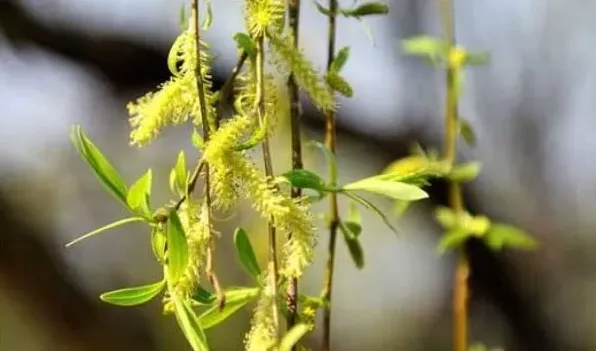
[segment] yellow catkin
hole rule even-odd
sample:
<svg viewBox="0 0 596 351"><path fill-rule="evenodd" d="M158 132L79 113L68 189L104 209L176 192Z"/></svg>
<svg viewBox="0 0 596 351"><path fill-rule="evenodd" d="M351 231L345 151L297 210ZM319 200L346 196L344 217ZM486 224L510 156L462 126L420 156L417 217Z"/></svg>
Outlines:
<svg viewBox="0 0 596 351"><path fill-rule="evenodd" d="M270 347L276 343L276 337L275 332L276 328L273 313L273 308L275 303L273 290L270 283L267 283L262 289L260 297L251 320L251 327L245 338L245 351L261 351L270 349ZM271 280L267 279L263 279L268 282Z"/></svg>
<svg viewBox="0 0 596 351"><path fill-rule="evenodd" d="M176 40L169 55L168 66L175 67L181 61L180 71L175 72L175 76L159 86L155 92L150 92L127 105L132 130L130 137L132 145L143 146L149 144L167 125L174 125L186 122L192 115L194 124L200 125L202 119L194 68L197 59L196 50L196 44L193 34L189 31L184 31ZM211 58L208 52L208 47L205 43L201 43L201 75L206 96L208 120L214 121L216 112L212 104L214 100L210 71Z"/></svg>

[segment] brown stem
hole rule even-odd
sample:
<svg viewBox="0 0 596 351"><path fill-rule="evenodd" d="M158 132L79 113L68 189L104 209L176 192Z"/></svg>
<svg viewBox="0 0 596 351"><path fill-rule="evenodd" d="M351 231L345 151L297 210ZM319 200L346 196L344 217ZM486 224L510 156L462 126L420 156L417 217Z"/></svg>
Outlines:
<svg viewBox="0 0 596 351"><path fill-rule="evenodd" d="M201 61L200 57L201 53L200 46L200 33L198 25L199 15L199 11L198 0L191 0L191 29L195 37L196 51L196 61L194 69L196 80L201 118L202 122L203 138L206 144L210 138L210 127L207 112L207 108L202 73ZM219 308L222 309L225 304L225 296L222 291L217 278L213 270L213 256L214 246L212 233L209 233L209 239L207 251L207 255L206 274L216 294ZM211 232L211 212L212 206L210 186L210 175L209 164L205 162L204 169L205 175L204 179L205 189L205 203L207 214L207 223L205 223L207 230Z"/></svg>
<svg viewBox="0 0 596 351"><path fill-rule="evenodd" d="M273 316L274 320L276 337L279 337L279 320L277 304L277 291L278 273L277 254L276 231L271 218L268 223L269 245L269 265L268 269L270 282L274 301L273 308ZM256 75L257 75L257 113L259 120L259 124L263 126L266 112L265 107L265 82L264 69L265 53L263 36L260 36L257 40ZM268 133L265 133L262 143L262 147L265 172L268 179L272 179L274 174L270 149Z"/></svg>
<svg viewBox="0 0 596 351"><path fill-rule="evenodd" d="M292 169L303 169L301 137L301 130L300 126L302 113L300 104L298 87L293 72L289 77L287 84L290 102L291 124ZM287 292L287 317L286 321L288 330L294 326L297 318L298 298L298 278L291 278L288 285ZM290 0L288 4L289 24L292 32L294 45L297 49L299 46L299 28L300 6L300 0ZM301 196L302 192L300 188L291 188L291 194L292 198L297 198ZM292 350L296 350L298 346L294 346ZM291 237L291 232L288 236L289 241Z"/></svg>
<svg viewBox="0 0 596 351"><path fill-rule="evenodd" d="M331 343L331 303L333 283L335 255L336 248L337 234L339 223L339 218L336 192L329 193L329 241L328 254L325 273L325 277L323 295L326 304L324 308L323 327L323 351L329 351ZM328 26L328 51L327 70L329 71L335 55L336 19L336 14L338 6L337 0L329 0L329 8L330 12ZM325 143L330 152L335 156L336 148L336 118L333 110L327 112L325 120ZM331 186L336 187L336 181L335 176L330 169Z"/></svg>
<svg viewBox="0 0 596 351"><path fill-rule="evenodd" d="M455 272L455 281L453 303L453 335L454 351L468 351L468 316L467 305L469 292L468 287L469 265L463 246L457 250L457 260ZM445 109L445 125L444 158L451 166L455 163L457 156L458 100L456 88L456 68L447 63L445 71L447 95ZM450 49L455 45L454 23L453 16L453 0L439 0L440 9L446 46ZM463 200L460 185L452 180L449 185L449 203L456 215L462 214L464 210Z"/></svg>

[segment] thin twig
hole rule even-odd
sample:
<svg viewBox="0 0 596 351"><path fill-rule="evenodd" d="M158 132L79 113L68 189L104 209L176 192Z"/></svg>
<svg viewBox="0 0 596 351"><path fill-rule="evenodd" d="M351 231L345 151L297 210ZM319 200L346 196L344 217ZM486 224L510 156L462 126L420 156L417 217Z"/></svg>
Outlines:
<svg viewBox="0 0 596 351"><path fill-rule="evenodd" d="M468 319L467 302L469 293L468 288L469 264L463 247L460 247L457 253L457 260L455 274L453 305L453 335L454 351L468 351ZM445 70L447 95L445 109L445 124L444 157L448 164L453 165L457 157L457 135L458 101L456 90L456 71L451 65L447 65ZM453 0L440 0L440 9L446 46L451 49L455 43L453 12ZM456 215L461 214L464 210L463 200L459 183L452 180L449 184L449 203Z"/></svg>
<svg viewBox="0 0 596 351"><path fill-rule="evenodd" d="M219 128L219 115L221 114L222 106L228 99L232 91L233 84L244 64L248 55L243 51L238 60L230 76L223 85L219 92L219 105L218 112L216 115L215 128ZM201 159L193 171L185 193L175 204L174 209L178 210L187 198L187 195L193 192L200 174L205 166L205 161Z"/></svg>
<svg viewBox="0 0 596 351"><path fill-rule="evenodd" d="M273 298L275 303L272 305L276 339L279 337L279 314L277 304L277 291L278 273L277 254L276 231L271 218L268 223L269 243L269 265L268 269ZM257 113L260 126L263 126L265 115L265 82L264 69L265 53L263 36L260 36L257 40L256 74L257 86ZM272 160L269 143L269 138L266 132L262 142L263 157L266 176L268 179L272 179L274 174L272 164Z"/></svg>
<svg viewBox="0 0 596 351"><path fill-rule="evenodd" d="M198 24L199 16L199 11L198 0L191 0L191 25L195 38L197 59L194 68L198 93L199 103L202 122L203 136L205 143L209 142L210 134L210 128L207 113L207 109L202 72L201 62L200 35ZM207 249L207 255L206 274L216 294L219 308L222 309L225 304L225 296L222 291L216 275L213 270L213 255L214 247L212 233L210 233ZM210 189L210 177L209 164L205 162L204 168L205 176L205 203L207 207L207 223L205 223L207 230L211 231L211 215L212 205Z"/></svg>
<svg viewBox="0 0 596 351"><path fill-rule="evenodd" d="M300 122L301 124L301 110L298 87L293 73L291 73L287 83L290 102L291 124L292 169L303 169L302 155L301 134ZM298 303L298 278L291 278L287 288L287 315L286 322L288 330L292 328L296 323ZM289 25L293 35L294 47L299 48L299 30L300 8L300 0L290 0L288 3ZM291 188L291 198L299 198L302 194L301 188ZM292 234L288 233L288 240L290 240ZM291 350L296 350L298 346L294 346Z"/></svg>
<svg viewBox="0 0 596 351"><path fill-rule="evenodd" d="M326 302L324 309L323 324L323 351L329 351L331 343L331 303L333 284L334 269L337 235L339 224L339 219L337 197L337 193L333 192L329 194L329 243L327 260L325 274L323 297ZM330 70L335 54L336 28L336 14L338 6L337 0L329 0L329 8L330 12L328 26L328 51L327 70ZM336 144L336 117L333 110L327 112L325 120L325 143L330 152L335 156ZM331 186L335 187L336 180L330 169Z"/></svg>

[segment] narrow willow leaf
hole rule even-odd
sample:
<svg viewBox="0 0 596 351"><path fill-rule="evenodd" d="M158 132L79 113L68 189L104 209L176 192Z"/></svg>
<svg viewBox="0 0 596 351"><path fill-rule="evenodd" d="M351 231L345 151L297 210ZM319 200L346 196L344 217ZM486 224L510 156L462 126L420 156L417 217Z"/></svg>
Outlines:
<svg viewBox="0 0 596 351"><path fill-rule="evenodd" d="M387 5L383 3L379 2L369 2L361 5L354 9L344 9L340 10L341 14L347 17L354 17L358 18L363 16L378 15L384 15L389 13L389 9Z"/></svg>
<svg viewBox="0 0 596 351"><path fill-rule="evenodd" d="M174 167L170 173L170 187L171 191L177 194L181 195L185 194L186 190L187 171L186 160L185 155L182 149L178 155L176 163Z"/></svg>
<svg viewBox="0 0 596 351"><path fill-rule="evenodd" d="M330 71L335 73L339 73L347 61L348 58L350 53L350 48L348 47L342 47L338 52L334 58L330 66Z"/></svg>
<svg viewBox="0 0 596 351"><path fill-rule="evenodd" d="M433 62L437 62L441 59L444 59L445 54L447 50L447 47L444 42L436 38L428 36L420 35L422 36L416 36L406 39L402 41L402 46L405 52L411 55L417 56L421 56L427 58Z"/></svg>
<svg viewBox="0 0 596 351"><path fill-rule="evenodd" d="M99 296L101 300L107 303L120 306L133 306L142 304L148 302L160 293L165 285L165 281L163 279L162 281L148 285L126 288L104 293Z"/></svg>
<svg viewBox="0 0 596 351"><path fill-rule="evenodd" d="M129 218L121 219L85 234L73 240L64 246L69 247L90 237L99 234L103 232L117 227L126 224L134 222L142 221L146 221L146 219L142 217L131 217Z"/></svg>
<svg viewBox="0 0 596 351"><path fill-rule="evenodd" d="M181 27L182 30L184 30L187 28L188 24L188 18L186 15L186 8L185 4L183 4L180 9L179 16L179 23Z"/></svg>
<svg viewBox="0 0 596 351"><path fill-rule="evenodd" d="M485 242L494 250L499 250L503 248L509 248L525 250L530 250L534 249L538 246L538 242L534 238L524 231L516 227L509 225L500 223L496 223L491 225L490 229L487 232L484 237Z"/></svg>
<svg viewBox="0 0 596 351"><path fill-rule="evenodd" d="M261 274L261 269L259 265L251 243L245 230L241 228L236 228L234 235L234 241L238 257L241 263L245 269L254 279L258 279Z"/></svg>
<svg viewBox="0 0 596 351"><path fill-rule="evenodd" d="M442 237L438 245L437 249L439 253L443 253L449 250L451 250L462 245L472 234L460 228L456 228L445 233Z"/></svg>
<svg viewBox="0 0 596 351"><path fill-rule="evenodd" d="M459 133L467 144L470 146L475 146L476 144L476 136L472 126L471 125L468 121L460 118L458 118L459 132Z"/></svg>
<svg viewBox="0 0 596 351"><path fill-rule="evenodd" d="M386 196L397 200L414 201L427 198L428 194L423 190L416 186L409 184L400 182L381 180L376 176L357 181L346 185L342 187L342 190L349 191L362 190Z"/></svg>
<svg viewBox="0 0 596 351"><path fill-rule="evenodd" d="M235 34L234 33L233 39L236 41L238 49L243 51L246 52L249 57L254 58L256 55L256 45L252 39L248 34L239 32Z"/></svg>
<svg viewBox="0 0 596 351"><path fill-rule="evenodd" d="M364 206L368 209L376 213L383 221L393 232L397 234L397 230L391 223L385 214L373 204L369 201L364 198L353 193L346 192L342 192L339 194L343 194L345 195Z"/></svg>
<svg viewBox="0 0 596 351"><path fill-rule="evenodd" d="M339 226L343 234L344 240L349 249L350 255L355 264L358 269L362 269L364 266L364 253L361 245L358 239L358 234L354 233L350 227L345 223L340 221Z"/></svg>
<svg viewBox="0 0 596 351"><path fill-rule="evenodd" d="M291 351L294 346L298 343L300 339L310 331L310 327L306 324L300 323L294 326L284 335L279 344L278 351Z"/></svg>
<svg viewBox="0 0 596 351"><path fill-rule="evenodd" d="M449 230L453 228L457 225L457 217L454 211L450 208L443 206L438 206L435 211L435 217L437 221L444 229Z"/></svg>
<svg viewBox="0 0 596 351"><path fill-rule="evenodd" d="M216 326L224 321L240 309L257 296L259 292L259 288L238 288L236 289L231 289L224 292L226 302L223 309L219 311L219 306L214 305L199 316L199 321L204 329L208 329Z"/></svg>
<svg viewBox="0 0 596 351"><path fill-rule="evenodd" d="M489 218L480 214L479 216L467 216L466 220L465 220L460 224L462 229L466 230L468 232L477 236L481 236L489 230L491 226L491 222Z"/></svg>
<svg viewBox="0 0 596 351"><path fill-rule="evenodd" d="M360 212L359 212L355 202L351 201L350 204L348 212L347 219L350 222L357 223L355 224L361 225L362 222L362 218Z"/></svg>
<svg viewBox="0 0 596 351"><path fill-rule="evenodd" d="M195 289L195 290L192 297L193 300L202 305L211 305L215 300L216 302L216 296L212 293L206 290L200 285L198 285Z"/></svg>
<svg viewBox="0 0 596 351"><path fill-rule="evenodd" d="M166 237L161 226L158 225L153 228L151 236L151 242L152 250L154 254L158 261L163 264L165 262L166 254Z"/></svg>
<svg viewBox="0 0 596 351"><path fill-rule="evenodd" d="M361 233L362 231L362 226L359 224L354 222L346 221L341 221L340 223L340 227L346 237L350 239L357 239Z"/></svg>
<svg viewBox="0 0 596 351"><path fill-rule="evenodd" d="M126 184L121 176L100 151L83 132L81 126L76 125L71 131L71 139L75 147L83 158L92 169L99 180L106 189L126 206L127 206L126 198L128 191Z"/></svg>
<svg viewBox="0 0 596 351"><path fill-rule="evenodd" d="M353 97L353 90L350 84L343 77L336 73L332 71L325 75L325 79L328 85L335 91L346 97Z"/></svg>
<svg viewBox="0 0 596 351"><path fill-rule="evenodd" d="M486 64L489 60L490 56L489 52L485 51L484 52L472 53L467 53L465 60L465 64L473 66Z"/></svg>
<svg viewBox="0 0 596 351"><path fill-rule="evenodd" d="M318 11L322 14L326 16L331 16L332 14L332 12L328 9L326 8L316 1L314 1L316 7Z"/></svg>
<svg viewBox="0 0 596 351"><path fill-rule="evenodd" d="M462 164L453 166L452 170L450 172L447 177L451 180L455 182L468 182L476 179L481 170L481 162L472 161L467 163Z"/></svg>
<svg viewBox="0 0 596 351"><path fill-rule="evenodd" d="M210 0L207 0L206 3L207 8L207 12L206 16L202 25L202 30L207 30L211 27L213 20L212 8Z"/></svg>
<svg viewBox="0 0 596 351"><path fill-rule="evenodd" d="M135 213L148 219L152 219L152 214L149 206L150 197L151 193L152 173L151 169L150 169L142 176L131 186L130 190L127 195L127 203L130 209Z"/></svg>
<svg viewBox="0 0 596 351"><path fill-rule="evenodd" d="M327 148L324 144L317 141L311 140L308 144L312 145L318 148L323 152L327 162L327 166L329 171L329 184L333 185L337 184L338 167L335 155Z"/></svg>
<svg viewBox="0 0 596 351"><path fill-rule="evenodd" d="M295 169L288 172L284 173L281 177L285 178L293 187L303 189L312 189L316 191L321 195L328 190L326 185L324 181L320 176L313 172L305 169Z"/></svg>
<svg viewBox="0 0 596 351"><path fill-rule="evenodd" d="M206 336L197 316L190 306L189 303L183 300L177 295L173 295L172 300L174 304L176 319L184 335L194 351L209 351L209 348Z"/></svg>
<svg viewBox="0 0 596 351"><path fill-rule="evenodd" d="M167 223L167 228L166 232L167 244L168 277L169 281L174 282L178 281L182 275L188 263L188 245L185 233L177 213L176 211L171 211Z"/></svg>
<svg viewBox="0 0 596 351"><path fill-rule="evenodd" d="M412 202L400 200L396 200L394 203L393 211L398 218L402 216L407 210Z"/></svg>

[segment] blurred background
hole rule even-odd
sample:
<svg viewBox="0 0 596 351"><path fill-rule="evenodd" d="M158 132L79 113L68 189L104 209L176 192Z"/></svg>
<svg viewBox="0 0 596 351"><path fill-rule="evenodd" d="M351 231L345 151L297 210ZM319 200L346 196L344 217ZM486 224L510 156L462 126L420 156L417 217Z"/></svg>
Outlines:
<svg viewBox="0 0 596 351"><path fill-rule="evenodd" d="M0 319L0 349L8 351L189 350L173 318L162 317L159 299L137 308L120 308L101 303L97 296L104 291L151 282L159 276L145 228L133 225L117 229L65 250L64 244L81 234L126 215L105 191L69 143L70 126L79 123L130 183L150 167L154 170L155 205L169 200L168 175L178 150L184 148L192 161L188 128L171 128L147 149L129 148L126 104L168 78L166 55L179 29L179 12L184 0L0 0ZM474 149L461 144L460 160L480 159L484 167L479 179L465 188L465 201L470 211L520 226L542 242L539 251L492 253L479 242L468 242L467 249L472 264L470 339L507 350L596 350L596 159L596 50L593 44L596 33L596 0L455 0L457 42L473 51L489 50L490 64L469 69L460 113L475 127L479 143ZM349 258L345 245L339 240L333 316L333 350L451 350L452 256L439 256L435 248L442 231L432 220L432 206L445 203L445 185L438 182L430 188L431 200L415 205L399 221L401 235L393 235L376 216L363 212L366 269L358 271ZM404 56L399 40L418 34L441 35L436 0L387 0L390 16L366 19L373 40L356 20L338 19L338 46L350 45L352 54L343 72L354 88L355 97L339 101L339 159L342 183L371 175L406 153L414 141L434 148L441 146L443 75L418 59ZM236 60L236 48L231 36L242 29L242 0L214 0L214 25L205 36L216 58L214 76L216 88L226 80ZM224 286L250 284L237 262L231 239L234 228L240 223L249 230L262 259L267 254L264 228L248 207L218 225L222 235L218 242L216 267ZM326 21L311 1L302 1L300 45L322 71L326 59ZM247 309L208 333L214 350L240 350L250 316ZM319 234L318 258L301 284L301 289L315 295L321 287L327 235L323 229ZM305 104L304 139L322 140L322 116ZM283 127L274 149L278 173L287 169L289 153L287 129ZM305 150L306 166L322 171L325 164L316 150ZM320 349L320 333L314 332L306 343L314 350ZM380 207L390 212L393 204L379 198Z"/></svg>

